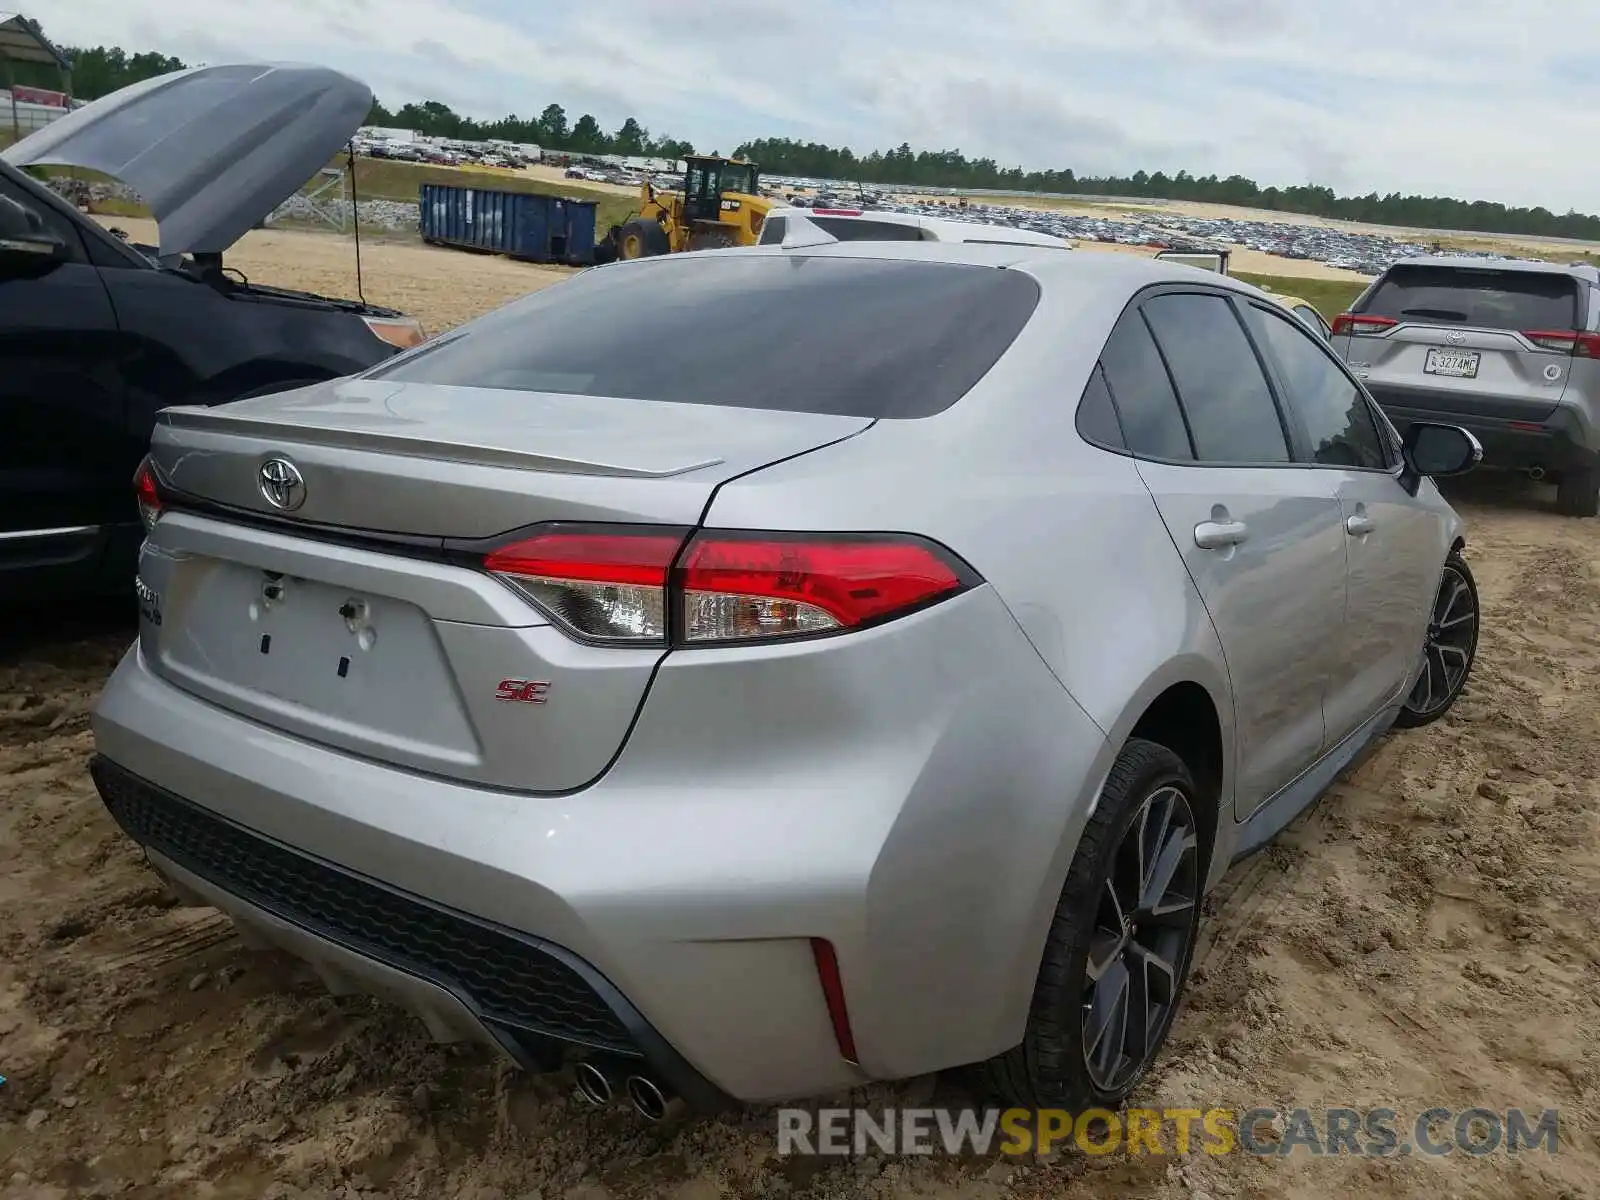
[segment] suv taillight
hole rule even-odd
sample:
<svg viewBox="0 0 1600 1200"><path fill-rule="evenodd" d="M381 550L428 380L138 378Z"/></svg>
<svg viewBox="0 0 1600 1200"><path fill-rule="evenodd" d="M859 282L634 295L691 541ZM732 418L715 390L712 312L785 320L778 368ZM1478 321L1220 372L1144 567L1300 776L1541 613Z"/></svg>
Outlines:
<svg viewBox="0 0 1600 1200"><path fill-rule="evenodd" d="M140 463L133 481L141 521L147 533L153 529L161 512L162 506L158 483L148 458Z"/></svg>
<svg viewBox="0 0 1600 1200"><path fill-rule="evenodd" d="M1600 334L1585 332L1540 330L1523 332L1523 336L1538 348L1580 357L1600 359Z"/></svg>
<svg viewBox="0 0 1600 1200"><path fill-rule="evenodd" d="M645 527L600 529L557 525L487 555L482 564L580 640L602 644L699 646L826 635L866 627L902 616L974 586L980 579L967 565L928 539L899 534L800 534Z"/></svg>
<svg viewBox="0 0 1600 1200"><path fill-rule="evenodd" d="M1331 324L1331 334L1335 336L1343 335L1356 336L1377 336L1395 326L1398 322L1391 318L1345 312L1335 317Z"/></svg>

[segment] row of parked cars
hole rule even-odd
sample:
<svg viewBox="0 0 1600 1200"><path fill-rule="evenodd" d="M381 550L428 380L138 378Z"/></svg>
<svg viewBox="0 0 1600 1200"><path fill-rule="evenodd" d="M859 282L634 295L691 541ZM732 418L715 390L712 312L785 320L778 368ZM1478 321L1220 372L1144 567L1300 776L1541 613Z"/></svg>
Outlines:
<svg viewBox="0 0 1600 1200"><path fill-rule="evenodd" d="M881 188L822 181L770 181L788 183L791 204L836 207L860 203L884 210L942 216L1021 227L1069 239L1113 244L1162 246L1205 241L1243 247L1288 258L1317 261L1339 268L1375 276L1396 260L1429 253L1429 245L1423 241L1337 225L1225 217L1201 217L1165 212L1148 202L1149 212L1126 211L1117 215L1056 211L1006 203L995 199L954 195L944 199L917 198L918 189L899 186ZM1104 198L1084 196L1085 204L1104 203ZM796 185L813 189L808 193L794 193Z"/></svg>
<svg viewBox="0 0 1600 1200"><path fill-rule="evenodd" d="M1180 262L1014 241L842 237L797 208L776 245L644 259L587 270L447 334L316 381L242 399L140 376L149 411L135 429L122 357L101 372L117 437L91 473L84 455L25 505L12 503L38 470L7 459L4 545L60 544L55 508L76 478L112 489L137 441L138 634L97 705L93 775L110 813L174 887L309 962L338 988L363 987L415 1011L437 1037L477 1039L528 1070L575 1069L583 1095L661 1120L677 1108L801 1096L974 1063L1010 1103L1078 1108L1120 1103L1154 1062L1179 1008L1206 893L1234 861L1261 848L1385 731L1436 721L1468 686L1480 614L1460 521L1433 484L1493 455L1566 445L1572 511L1594 511L1593 367L1600 281L1579 268L1428 260L1396 264L1324 336L1254 287ZM66 330L69 308L40 305L41 284L84 297L120 271L147 289L211 287L193 266L166 267L98 234L10 165L0 177L0 319L8 331ZM263 79L366 112L358 85L319 73L218 67L168 82L168 100L200 87L213 110L261 109ZM214 291L215 304L297 312L355 335L394 318L295 297ZM0 399L38 415L68 394L44 375L4 372ZM20 142L13 160L53 162L117 109L88 107L48 154ZM195 309L189 378L204 378L213 310Z"/></svg>

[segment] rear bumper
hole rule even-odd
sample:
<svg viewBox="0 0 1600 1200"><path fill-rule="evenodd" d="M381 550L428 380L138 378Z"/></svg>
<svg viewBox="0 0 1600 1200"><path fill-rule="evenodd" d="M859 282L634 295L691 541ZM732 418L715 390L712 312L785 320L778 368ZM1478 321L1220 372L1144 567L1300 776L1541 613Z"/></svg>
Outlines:
<svg viewBox="0 0 1600 1200"><path fill-rule="evenodd" d="M95 715L99 781L113 813L175 879L332 975L401 1000L440 1034L466 1029L522 1059L549 1041L639 1058L692 1101L773 1101L980 1060L1020 1040L1050 918L1088 809L1113 755L1101 733L1048 672L992 590L983 588L888 626L818 643L668 655L619 760L594 786L565 796L504 793L400 770L263 727L188 694L155 674L134 647L115 671ZM810 946L820 936L835 945L860 1066L840 1057Z"/></svg>
<svg viewBox="0 0 1600 1200"><path fill-rule="evenodd" d="M1459 413L1386 400L1380 394L1378 402L1403 437L1411 423L1423 421L1453 424L1469 430L1484 446L1484 467L1523 470L1537 467L1552 472L1583 470L1600 462L1600 452L1593 448L1595 433L1589 429L1578 410L1563 405L1534 421Z"/></svg>
<svg viewBox="0 0 1600 1200"><path fill-rule="evenodd" d="M96 756L90 771L110 814L179 890L228 913L243 930L310 963L335 994L359 991L382 996L419 1016L437 1041L483 1040L529 1070L550 1069L569 1045L614 1057L621 1069L647 1070L698 1109L709 1109L725 1103L726 1097L689 1066L594 967L558 946L426 901L254 833Z"/></svg>

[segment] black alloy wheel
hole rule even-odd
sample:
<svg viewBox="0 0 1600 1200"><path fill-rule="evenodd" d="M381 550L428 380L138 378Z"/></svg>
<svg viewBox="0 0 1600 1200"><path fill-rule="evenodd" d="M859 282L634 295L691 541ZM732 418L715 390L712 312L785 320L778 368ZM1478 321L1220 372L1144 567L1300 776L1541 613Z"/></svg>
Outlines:
<svg viewBox="0 0 1600 1200"><path fill-rule="evenodd" d="M1119 1093L1146 1070L1173 1017L1196 927L1195 912L1201 885L1198 830L1189 800L1181 789L1170 784L1152 791L1124 832L1103 882L1085 963L1081 1026L1084 1063L1091 1082L1100 1093Z"/></svg>

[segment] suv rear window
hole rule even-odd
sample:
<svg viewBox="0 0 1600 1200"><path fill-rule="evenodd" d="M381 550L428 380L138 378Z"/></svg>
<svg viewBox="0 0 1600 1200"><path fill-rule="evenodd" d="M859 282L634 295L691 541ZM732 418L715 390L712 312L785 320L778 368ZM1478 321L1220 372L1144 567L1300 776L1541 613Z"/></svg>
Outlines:
<svg viewBox="0 0 1600 1200"><path fill-rule="evenodd" d="M456 386L534 391L879 418L917 418L939 413L964 395L999 359L1029 320L1041 295L1036 281L1019 271L944 263L800 256L732 255L657 259L587 271L524 298L369 373L369 377Z"/></svg>
<svg viewBox="0 0 1600 1200"><path fill-rule="evenodd" d="M1501 269L1397 265L1389 269L1359 311L1400 320L1408 319L1512 330L1565 330L1579 328L1578 287L1575 280L1565 274Z"/></svg>

